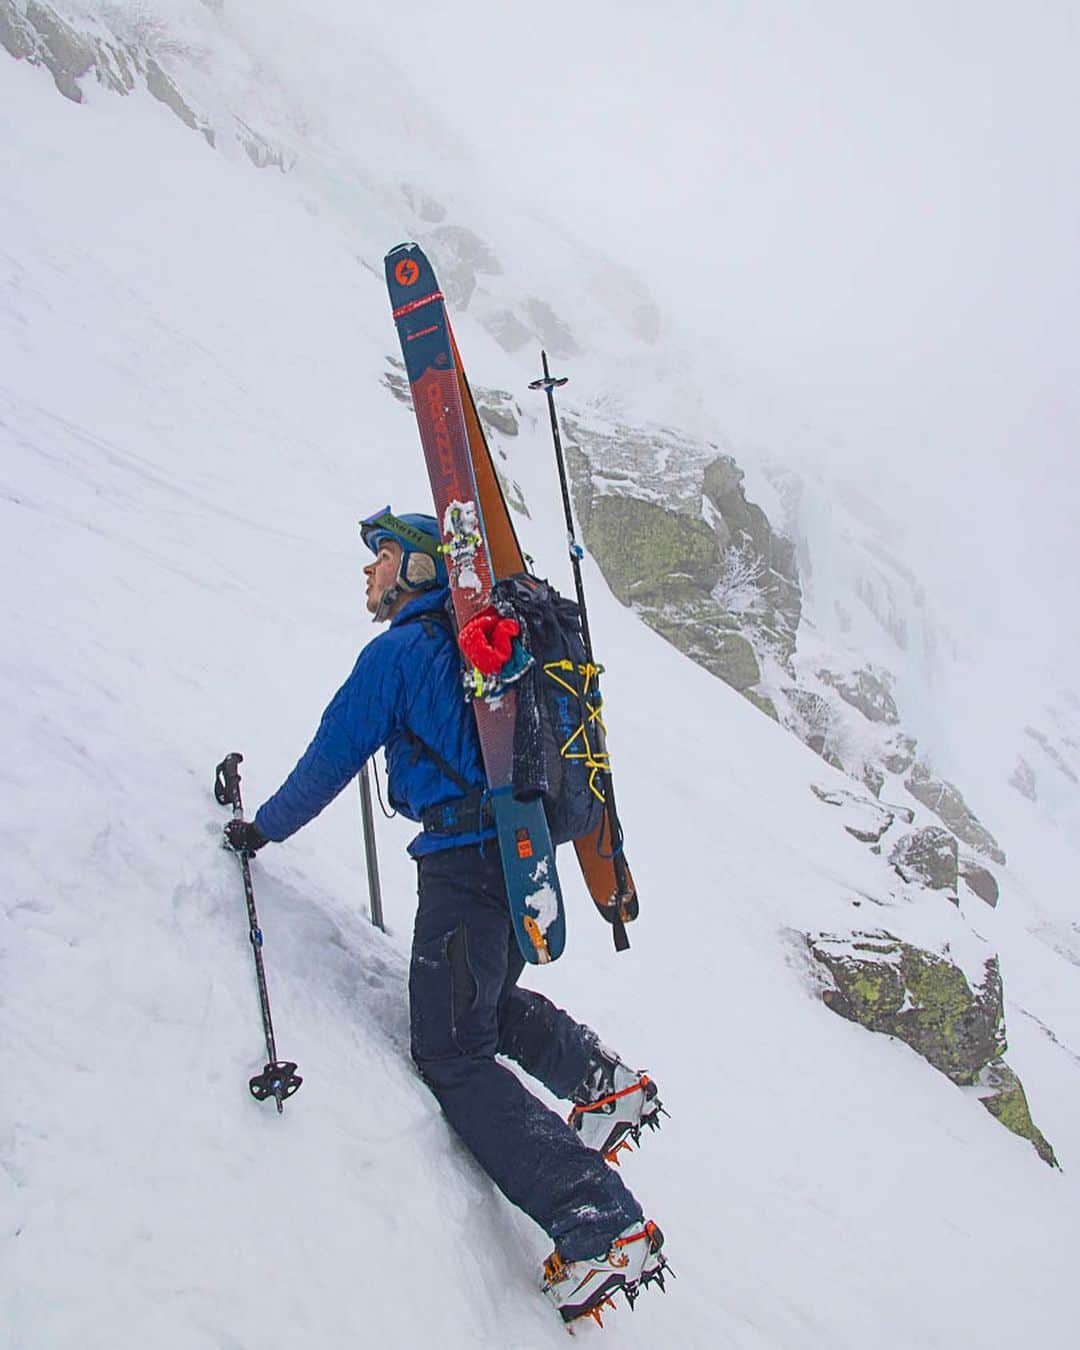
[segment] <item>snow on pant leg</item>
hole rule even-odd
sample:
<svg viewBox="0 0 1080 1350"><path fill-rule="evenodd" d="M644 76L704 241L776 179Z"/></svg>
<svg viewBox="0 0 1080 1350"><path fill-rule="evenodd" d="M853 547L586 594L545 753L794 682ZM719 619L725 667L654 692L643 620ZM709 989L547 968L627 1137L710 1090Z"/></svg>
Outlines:
<svg viewBox="0 0 1080 1350"><path fill-rule="evenodd" d="M545 1085L554 1096L566 1099L584 1082L598 1038L590 1028L578 1023L565 1012L535 991L517 988L516 981L524 964L511 931L511 967L500 1003L498 1052L511 1058L533 1077ZM514 970L513 955L519 956Z"/></svg>
<svg viewBox="0 0 1080 1350"><path fill-rule="evenodd" d="M566 1122L536 1099L509 1069L497 1062L499 1002L503 998L513 939L497 849L473 847L431 853L419 862L419 896L410 973L410 1009L413 1058L453 1128L506 1197L530 1216L549 1234L566 1260L584 1259L605 1252L620 1231L643 1217L640 1206L615 1172L598 1153L587 1148Z"/></svg>

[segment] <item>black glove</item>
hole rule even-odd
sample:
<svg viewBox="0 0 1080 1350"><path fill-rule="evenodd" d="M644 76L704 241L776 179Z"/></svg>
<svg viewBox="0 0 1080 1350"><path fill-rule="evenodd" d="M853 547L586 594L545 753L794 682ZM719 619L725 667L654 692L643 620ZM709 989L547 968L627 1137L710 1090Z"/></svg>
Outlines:
<svg viewBox="0 0 1080 1350"><path fill-rule="evenodd" d="M224 826L224 847L239 854L250 857L269 841L253 822L248 822L235 817Z"/></svg>

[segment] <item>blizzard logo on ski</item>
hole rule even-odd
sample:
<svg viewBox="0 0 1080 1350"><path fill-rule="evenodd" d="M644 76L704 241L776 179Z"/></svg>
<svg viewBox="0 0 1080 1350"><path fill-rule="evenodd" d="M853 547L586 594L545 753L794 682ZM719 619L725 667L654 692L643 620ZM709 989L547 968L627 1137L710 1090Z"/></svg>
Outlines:
<svg viewBox="0 0 1080 1350"><path fill-rule="evenodd" d="M571 710L571 702L569 696L560 696L557 701L559 729L562 734L568 735L575 730L575 719Z"/></svg>
<svg viewBox="0 0 1080 1350"><path fill-rule="evenodd" d="M420 277L420 269L418 264L413 258L405 258L398 263L395 269L395 279L399 285L406 287L414 285Z"/></svg>
<svg viewBox="0 0 1080 1350"><path fill-rule="evenodd" d="M528 829L524 828L520 828L515 831L515 839L518 856L522 859L527 859L533 857L533 847L530 835Z"/></svg>
<svg viewBox="0 0 1080 1350"><path fill-rule="evenodd" d="M443 473L450 478L455 476L455 466L452 440L446 417L446 409L440 387L437 383L433 382L427 385L424 392L427 405L427 410L432 422L434 444Z"/></svg>

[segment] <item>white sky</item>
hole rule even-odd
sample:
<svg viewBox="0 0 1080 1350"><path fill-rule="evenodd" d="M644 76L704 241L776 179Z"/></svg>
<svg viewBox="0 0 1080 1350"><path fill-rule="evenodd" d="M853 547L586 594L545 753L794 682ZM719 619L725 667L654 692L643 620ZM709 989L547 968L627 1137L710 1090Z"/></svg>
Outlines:
<svg viewBox="0 0 1080 1350"><path fill-rule="evenodd" d="M534 190L581 229L603 231L609 251L640 268L663 294L685 285L687 253L693 260L692 304L719 310L747 360L783 370L818 391L824 377L839 406L864 404L905 383L932 387L942 414L981 382L997 383L1010 372L1028 391L1017 403L1029 416L1065 399L1078 371L1080 180L1075 172L1080 114L1080 9L1073 4L915 3L900 8L849 2L665 4L596 0L587 6L556 0L539 10L518 3L487 7L465 34L475 61L431 61L419 84L444 94L472 143L492 151L510 182ZM461 11L433 6L415 40L462 46Z"/></svg>

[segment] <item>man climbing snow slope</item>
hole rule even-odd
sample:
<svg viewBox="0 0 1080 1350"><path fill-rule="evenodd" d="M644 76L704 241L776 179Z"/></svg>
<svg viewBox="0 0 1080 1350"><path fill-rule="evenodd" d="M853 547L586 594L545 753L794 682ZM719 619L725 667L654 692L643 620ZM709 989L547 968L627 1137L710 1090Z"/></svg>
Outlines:
<svg viewBox="0 0 1080 1350"><path fill-rule="evenodd" d="M447 617L447 576L434 517L416 514L395 517L388 509L362 523L363 540L376 557L366 568L368 610L389 628L364 648L348 678L326 708L313 741L281 787L260 807L253 821L231 820L225 830L227 847L251 854L269 841L283 841L311 820L352 780L376 749L385 745L391 805L424 827L408 847L418 866L418 896L409 981L412 1057L453 1127L506 1197L536 1221L556 1244L544 1267L544 1289L567 1322L599 1312L619 1290L631 1301L654 1280L664 1287L663 1236L607 1161L659 1121L661 1108L655 1085L600 1044L596 1035L541 995L517 986L524 964L513 932L494 829L485 807L485 778L473 714L462 696L459 653ZM574 1102L568 1123L536 1099L496 1056L506 1055L558 1097ZM453 833L446 828L446 803L455 803Z"/></svg>

